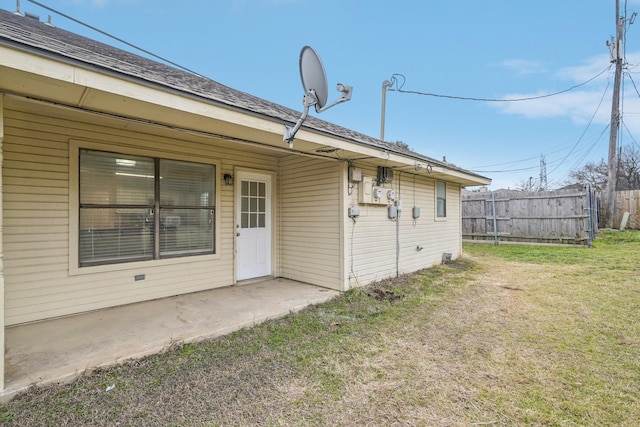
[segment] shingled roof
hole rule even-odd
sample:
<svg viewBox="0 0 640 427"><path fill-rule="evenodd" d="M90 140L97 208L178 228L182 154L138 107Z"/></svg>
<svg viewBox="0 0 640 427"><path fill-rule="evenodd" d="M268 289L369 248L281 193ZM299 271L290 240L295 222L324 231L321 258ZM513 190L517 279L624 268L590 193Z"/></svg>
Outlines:
<svg viewBox="0 0 640 427"><path fill-rule="evenodd" d="M205 101L219 104L283 122L296 123L301 113L296 111L229 87L202 76L184 71L53 26L37 19L0 9L0 44L10 45L29 50L39 54L61 59L125 76L145 84L159 86L197 97ZM472 175L479 175L406 149L368 136L309 115L303 127L365 146L374 147Z"/></svg>

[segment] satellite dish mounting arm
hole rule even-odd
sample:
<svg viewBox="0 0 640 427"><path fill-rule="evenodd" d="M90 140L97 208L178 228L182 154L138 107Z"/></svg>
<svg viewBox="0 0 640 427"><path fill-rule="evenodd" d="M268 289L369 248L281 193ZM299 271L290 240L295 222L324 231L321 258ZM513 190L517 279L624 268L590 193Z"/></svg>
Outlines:
<svg viewBox="0 0 640 427"><path fill-rule="evenodd" d="M320 108L318 102L318 98L314 89L309 89L303 99L304 109L302 115L294 127L285 125L285 131L283 140L289 143L290 148L292 148L293 142L295 135L302 125L304 121L307 118L310 106L315 106L316 113L320 113L338 104L349 101L351 99L353 88L350 86L338 83L336 89L343 94L340 98L333 102Z"/></svg>
<svg viewBox="0 0 640 427"><path fill-rule="evenodd" d="M292 148L293 142L295 135L300 128L305 119L307 118L310 106L315 105L317 106L317 98L315 94L315 90L311 89L308 93L304 95L303 100L304 109L302 115L298 121L293 127L285 125L285 131L283 140L289 143L290 148Z"/></svg>
<svg viewBox="0 0 640 427"><path fill-rule="evenodd" d="M337 85L337 90L342 93L342 97L332 103L321 108L318 108L318 106L316 103L316 112L319 113L324 111L334 106L347 101L351 99L353 89L352 86L349 86L339 83Z"/></svg>

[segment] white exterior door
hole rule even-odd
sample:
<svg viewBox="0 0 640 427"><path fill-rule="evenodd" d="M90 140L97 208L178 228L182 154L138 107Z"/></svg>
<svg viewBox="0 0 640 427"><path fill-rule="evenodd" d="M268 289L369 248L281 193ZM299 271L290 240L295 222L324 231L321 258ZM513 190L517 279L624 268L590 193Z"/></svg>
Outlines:
<svg viewBox="0 0 640 427"><path fill-rule="evenodd" d="M237 180L236 195L237 199L236 218L236 243L237 247L236 266L236 280L242 280L272 275L271 249L272 241L271 212L271 175L265 174L245 172L239 172L235 175Z"/></svg>

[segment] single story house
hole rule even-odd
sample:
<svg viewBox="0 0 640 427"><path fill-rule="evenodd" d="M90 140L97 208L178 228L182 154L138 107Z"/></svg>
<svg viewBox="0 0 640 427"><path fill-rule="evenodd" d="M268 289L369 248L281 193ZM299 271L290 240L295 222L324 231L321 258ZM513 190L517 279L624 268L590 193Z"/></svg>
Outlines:
<svg viewBox="0 0 640 427"><path fill-rule="evenodd" d="M439 264L444 253L454 258L461 254L461 188L489 184L489 179L454 166L310 116L296 135L292 148L283 140L284 126L296 123L300 113L210 80L55 27L34 17L0 10L0 299L0 342L4 346L4 328L133 303L241 284L255 279L280 277L340 291ZM0 358L0 377L5 363Z"/></svg>

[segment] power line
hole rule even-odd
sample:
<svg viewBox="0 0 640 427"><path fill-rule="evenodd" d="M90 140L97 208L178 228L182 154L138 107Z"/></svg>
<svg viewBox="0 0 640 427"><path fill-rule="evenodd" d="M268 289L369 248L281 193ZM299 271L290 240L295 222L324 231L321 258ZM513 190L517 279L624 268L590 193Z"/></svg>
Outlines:
<svg viewBox="0 0 640 427"><path fill-rule="evenodd" d="M392 85L387 89L403 93L413 94L443 98L473 101L488 102L514 102L536 100L555 96L572 91L589 83L602 75L614 66L610 64L608 67L588 80L561 91L537 96L507 99L498 99L456 96L416 91L402 90L406 80L405 75L399 74L395 74L390 78ZM200 74L190 69L129 42L57 10L45 5L39 1L33 0L28 0L32 3L44 8L72 21L124 44L149 55L164 62L172 65L198 76L206 78ZM475 172L490 173L500 173L524 171L536 169L536 166L522 168L498 170L479 170L469 169ZM573 152L581 140L593 120L593 116L591 121L581 136L571 150L550 173L553 173L560 165L564 163ZM521 160L488 166L498 166L527 161L534 158L529 158ZM636 91L640 97L640 94L631 76L628 70L627 74L631 80ZM593 147L593 144L581 158L583 160ZM548 164L556 164L556 160ZM555 150L551 153L557 152L562 150ZM398 78L402 79L401 85ZM628 127L626 131L630 133Z"/></svg>
<svg viewBox="0 0 640 427"><path fill-rule="evenodd" d="M488 102L513 102L533 100L550 97L565 93L585 85L589 83L611 69L611 64L603 70L591 78L579 84L558 92L532 97L508 99L497 99L455 96L413 91L402 90L407 78L401 74L393 74L390 79L391 85L388 90L393 90L402 93L407 93L453 99ZM549 173L552 174L570 157L582 140L593 121L602 104L604 98L608 90L609 84L608 82L597 107L584 130L567 155L559 161L548 162L556 166ZM478 173L502 173L519 172L533 170L539 168L539 166L526 167L509 169L486 170L482 167L470 168L470 171ZM508 165L528 161L534 157L505 163L484 166L486 167ZM581 157L581 161L588 155L602 135L589 148ZM560 149L552 152L554 153L562 150Z"/></svg>
<svg viewBox="0 0 640 427"><path fill-rule="evenodd" d="M622 119L622 124L626 131L629 136L634 144L640 148L640 146L636 140L633 136L630 130L627 126L625 121L623 120Z"/></svg>
<svg viewBox="0 0 640 427"><path fill-rule="evenodd" d="M524 162L539 158L539 156L532 156L534 157L530 157L522 159L512 161L493 164L478 166L470 166L469 168L472 170L476 169L480 169L492 167L503 166L515 164ZM561 151L561 149L560 150L556 150L553 152L560 151Z"/></svg>
<svg viewBox="0 0 640 427"><path fill-rule="evenodd" d="M500 99L458 96L408 90L403 90L402 88L406 80L405 76L401 74L393 74L390 80L392 82L392 86L387 89L390 91L396 91L400 93L412 94L442 98L471 101L492 102L515 102L536 100L555 96L572 91L573 90L589 83L611 69L613 65L610 64L609 66L591 78L581 83L560 91L542 95L529 97ZM397 77L402 77L403 81L401 85L398 82Z"/></svg>
<svg viewBox="0 0 640 427"><path fill-rule="evenodd" d="M149 51L126 41L118 37L97 28L93 26L43 4L35 0L28 0L28 1L46 9L72 21L102 34L137 50L145 53L155 58L184 70L197 76L207 78L196 72Z"/></svg>
<svg viewBox="0 0 640 427"><path fill-rule="evenodd" d="M469 169L469 171L476 173L503 173L518 172L531 170L536 169L538 168L537 164L536 166L528 167L513 169L491 170L477 170Z"/></svg>
<svg viewBox="0 0 640 427"><path fill-rule="evenodd" d="M635 82L632 77L631 75L632 74L627 72L625 74L630 80L635 90L639 97L640 97L640 93L637 86L636 86Z"/></svg>
<svg viewBox="0 0 640 427"><path fill-rule="evenodd" d="M534 159L538 160L535 165L518 168L510 169L503 169L489 170L477 168L473 168L467 169L473 172L480 173L502 173L519 172L526 171L535 170L539 169L539 160L540 156L536 156L528 159L529 161ZM546 162L548 166L553 166L564 161L564 159L557 159ZM587 154L593 148L593 144L587 149ZM551 153L554 153L563 150L556 150ZM598 141L601 138L602 134L598 137ZM608 129L608 124L604 130Z"/></svg>
<svg viewBox="0 0 640 427"><path fill-rule="evenodd" d="M588 130L592 124L602 104L610 85L608 83L604 90L600 100L597 106L585 128L576 142L571 148L569 152L558 162L552 162L556 165L548 174L552 174L572 155L585 136ZM478 173L493 173L514 172L518 172L536 169L536 165L531 167L513 169L495 170L469 169L472 171ZM517 163L533 159L533 157L519 161L515 161L510 163ZM584 159L589 152L590 152L594 145L592 145L585 155L581 158ZM562 150L555 150L549 154L557 152ZM608 129L609 125L604 129ZM601 134L598 139L603 135ZM499 164L494 166L500 166Z"/></svg>
<svg viewBox="0 0 640 427"><path fill-rule="evenodd" d="M573 152L580 142L581 142L587 131L593 122L602 104L609 87L609 82L607 79L607 85L597 106L588 123L583 132L578 139L576 143L570 152L563 158L562 162L555 167L550 173L555 172L559 166L563 164L566 160Z"/></svg>
<svg viewBox="0 0 640 427"><path fill-rule="evenodd" d="M535 159L539 159L539 155L526 158L507 162L478 166L472 166L468 168L471 170L481 170L485 168L500 166L510 165L530 161ZM575 145L573 142L572 144L561 147L560 148L542 153L546 156L564 151L565 150L574 147Z"/></svg>

